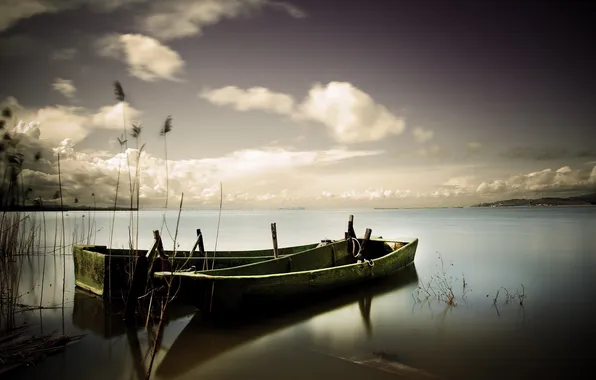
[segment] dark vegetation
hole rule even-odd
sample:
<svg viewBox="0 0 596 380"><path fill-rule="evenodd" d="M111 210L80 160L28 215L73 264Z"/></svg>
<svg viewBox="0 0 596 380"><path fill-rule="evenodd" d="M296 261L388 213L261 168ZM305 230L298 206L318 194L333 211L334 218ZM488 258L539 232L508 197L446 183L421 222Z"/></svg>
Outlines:
<svg viewBox="0 0 596 380"><path fill-rule="evenodd" d="M37 309L64 308L64 294L66 282L66 253L75 244L91 244L97 229L94 210L114 211L110 227L110 248L112 247L116 210L130 211L128 230L128 248L131 260L129 265L124 269L128 275L128 290L131 285L138 258L147 252L139 252L139 219L141 178L140 163L145 145L140 142L143 129L142 124L131 124L129 132L127 128L125 94L122 85L117 80L114 84L114 95L122 108L123 132L119 138L121 159L111 207L96 207L95 193L91 193L93 205L78 205L78 197L66 200L63 194L60 154L56 153L57 182L55 191L49 199L35 193L35 189L29 187L23 176L24 163L43 160L41 152L28 156L19 144L23 136L15 130L17 119L10 108L3 109L0 121L0 175L2 179L0 190L1 217L0 222L0 373L25 365L30 365L82 338L66 336L63 331L61 335L48 334L37 336L30 334L30 326L17 326L16 316L20 313ZM148 292L134 301L136 320L142 319L152 336L155 347L149 350L149 365L145 375L149 378L167 307L176 292L170 283L166 283L159 292L152 288L149 281L144 288ZM38 305L23 304L20 283L24 261L35 255L43 257L40 301ZM45 306L43 298L47 255L62 255L63 267L62 279L63 291L61 305ZM69 243L65 233L64 212L69 210L87 211L87 223L82 216L82 226L77 224ZM181 194L177 225L172 235L167 224L164 211L161 229L165 229L173 241L173 255L176 255L178 226L184 196ZM55 225L53 249L46 229L46 215L45 211L57 211ZM159 133L164 139L166 158L166 176L168 176L167 145L166 137L173 129L172 117L168 115ZM118 204L121 186L128 190L129 202L126 206ZM165 206L167 209L169 194L169 180L166 178L166 193ZM129 149L129 138L135 139L135 149ZM119 301L110 297L108 304ZM126 173L123 180L120 175L122 170ZM129 294L123 294L124 301Z"/></svg>

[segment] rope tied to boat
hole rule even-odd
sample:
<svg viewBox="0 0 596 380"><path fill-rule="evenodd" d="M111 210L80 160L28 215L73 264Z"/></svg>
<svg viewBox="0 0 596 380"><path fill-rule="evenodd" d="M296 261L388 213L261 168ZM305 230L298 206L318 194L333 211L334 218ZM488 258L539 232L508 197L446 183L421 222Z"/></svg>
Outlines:
<svg viewBox="0 0 596 380"><path fill-rule="evenodd" d="M358 239L354 237L350 237L351 242L352 241L355 241L358 246L358 252L356 252L356 245L352 244L352 255L357 258L360 255L362 248Z"/></svg>
<svg viewBox="0 0 596 380"><path fill-rule="evenodd" d="M360 262L361 269L364 265L364 263L367 263L370 268L374 267L374 261L361 257L362 262Z"/></svg>
<svg viewBox="0 0 596 380"><path fill-rule="evenodd" d="M362 260L362 265L365 261L369 266L370 267L374 267L374 261L368 259L362 255L362 247L360 243L357 238L351 237L350 238L351 241L355 241L358 246L358 251L356 254L356 245L352 243L352 255L358 260Z"/></svg>

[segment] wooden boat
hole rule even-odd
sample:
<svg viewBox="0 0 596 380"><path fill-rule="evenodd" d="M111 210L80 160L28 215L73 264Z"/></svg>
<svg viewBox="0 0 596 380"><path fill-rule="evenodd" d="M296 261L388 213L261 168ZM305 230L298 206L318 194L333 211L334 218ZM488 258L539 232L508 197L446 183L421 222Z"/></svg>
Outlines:
<svg viewBox="0 0 596 380"><path fill-rule="evenodd" d="M323 244L297 253L249 264L207 271L163 271L154 273L154 277L178 282L179 297L207 312L225 314L245 306L255 307L273 302L294 301L296 297L323 292L393 274L414 263L418 239L396 239L370 238L370 228L362 239L348 238ZM355 257L354 252L359 252L360 257Z"/></svg>
<svg viewBox="0 0 596 380"><path fill-rule="evenodd" d="M132 272L134 260L139 254L144 255L144 251L133 252L128 249L110 249L106 246L94 245L73 245L75 280L76 287L102 297L109 297L110 291L113 298L122 299L122 294L129 286L129 279ZM179 270L205 269L208 265L216 270L252 264L275 258L273 249L238 251L219 251L215 253L211 251L204 251L200 235L194 248L190 251L164 251L173 267ZM319 243L291 246L277 249L279 257L284 257L316 247ZM197 245L201 245L200 249L196 251Z"/></svg>

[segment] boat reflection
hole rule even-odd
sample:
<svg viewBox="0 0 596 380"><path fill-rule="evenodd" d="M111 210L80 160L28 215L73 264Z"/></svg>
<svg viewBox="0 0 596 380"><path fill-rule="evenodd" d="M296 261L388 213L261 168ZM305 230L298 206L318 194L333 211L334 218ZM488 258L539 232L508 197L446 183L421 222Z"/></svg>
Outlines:
<svg viewBox="0 0 596 380"><path fill-rule="evenodd" d="M76 288L74 296L74 302L72 314L72 324L76 327L82 330L89 331L96 335L105 339L109 339L127 334L127 327L124 321L124 302L109 301L90 294ZM168 310L166 324L171 321L190 316L194 314L196 310L194 307L177 303L172 303ZM141 329L141 327L137 327L137 331Z"/></svg>
<svg viewBox="0 0 596 380"><path fill-rule="evenodd" d="M175 378L184 375L202 364L238 346L274 332L307 320L318 315L353 304L358 303L362 319L368 336L372 336L373 332L370 316L373 298L418 282L418 277L416 269L413 265L404 269L394 276L376 280L360 287L342 289L342 294L333 296L327 295L296 304L278 311L264 310L260 313L251 313L249 319L235 320L214 320L198 312L175 340L156 370L157 377L161 379Z"/></svg>

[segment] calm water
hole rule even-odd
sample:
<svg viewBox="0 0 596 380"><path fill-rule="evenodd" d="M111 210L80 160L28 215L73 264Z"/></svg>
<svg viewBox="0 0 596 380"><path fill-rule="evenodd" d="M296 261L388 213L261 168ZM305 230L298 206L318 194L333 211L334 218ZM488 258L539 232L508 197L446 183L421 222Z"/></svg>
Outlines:
<svg viewBox="0 0 596 380"><path fill-rule="evenodd" d="M360 236L368 226L374 234L386 237L416 237L420 239L414 269L372 287L361 288L290 314L275 315L232 329L206 327L188 311L178 310L167 325L153 369L154 379L254 379L352 378L389 379L397 375L352 362L382 351L401 364L403 373L421 374L420 370L444 379L512 379L573 377L595 358L591 347L596 277L596 207L398 210L222 212L218 249L269 248L271 222L277 222L279 246L294 245L343 236L349 213L355 214L355 229ZM149 335L145 329L128 335L116 318L105 317L102 302L74 290L72 256L66 256L65 308L20 314L20 318L43 330L87 335L80 342L30 368L15 371L6 377L18 379L136 379L144 376ZM197 228L202 228L208 250L214 246L218 211L183 211L178 236L181 249L191 249ZM447 279L452 279L457 305L450 307L443 302L416 297L416 287L441 271L441 256ZM67 241L72 241L75 225L80 232L91 218L97 221L97 244L107 244L112 213L69 213L65 220ZM47 255L43 304L51 305L62 302L63 261L59 255ZM21 284L26 303L39 304L43 257L39 256L25 262ZM150 248L153 230L161 226L161 212L141 212L141 248ZM125 246L127 239L128 213L117 214L113 246ZM506 302L506 292L522 291L522 283L527 296L522 307L517 301ZM48 243L54 239L55 214L47 213ZM176 211L168 215L170 229L174 234ZM468 287L463 297L462 274ZM166 250L173 244L164 239ZM492 302L500 288L496 304Z"/></svg>

